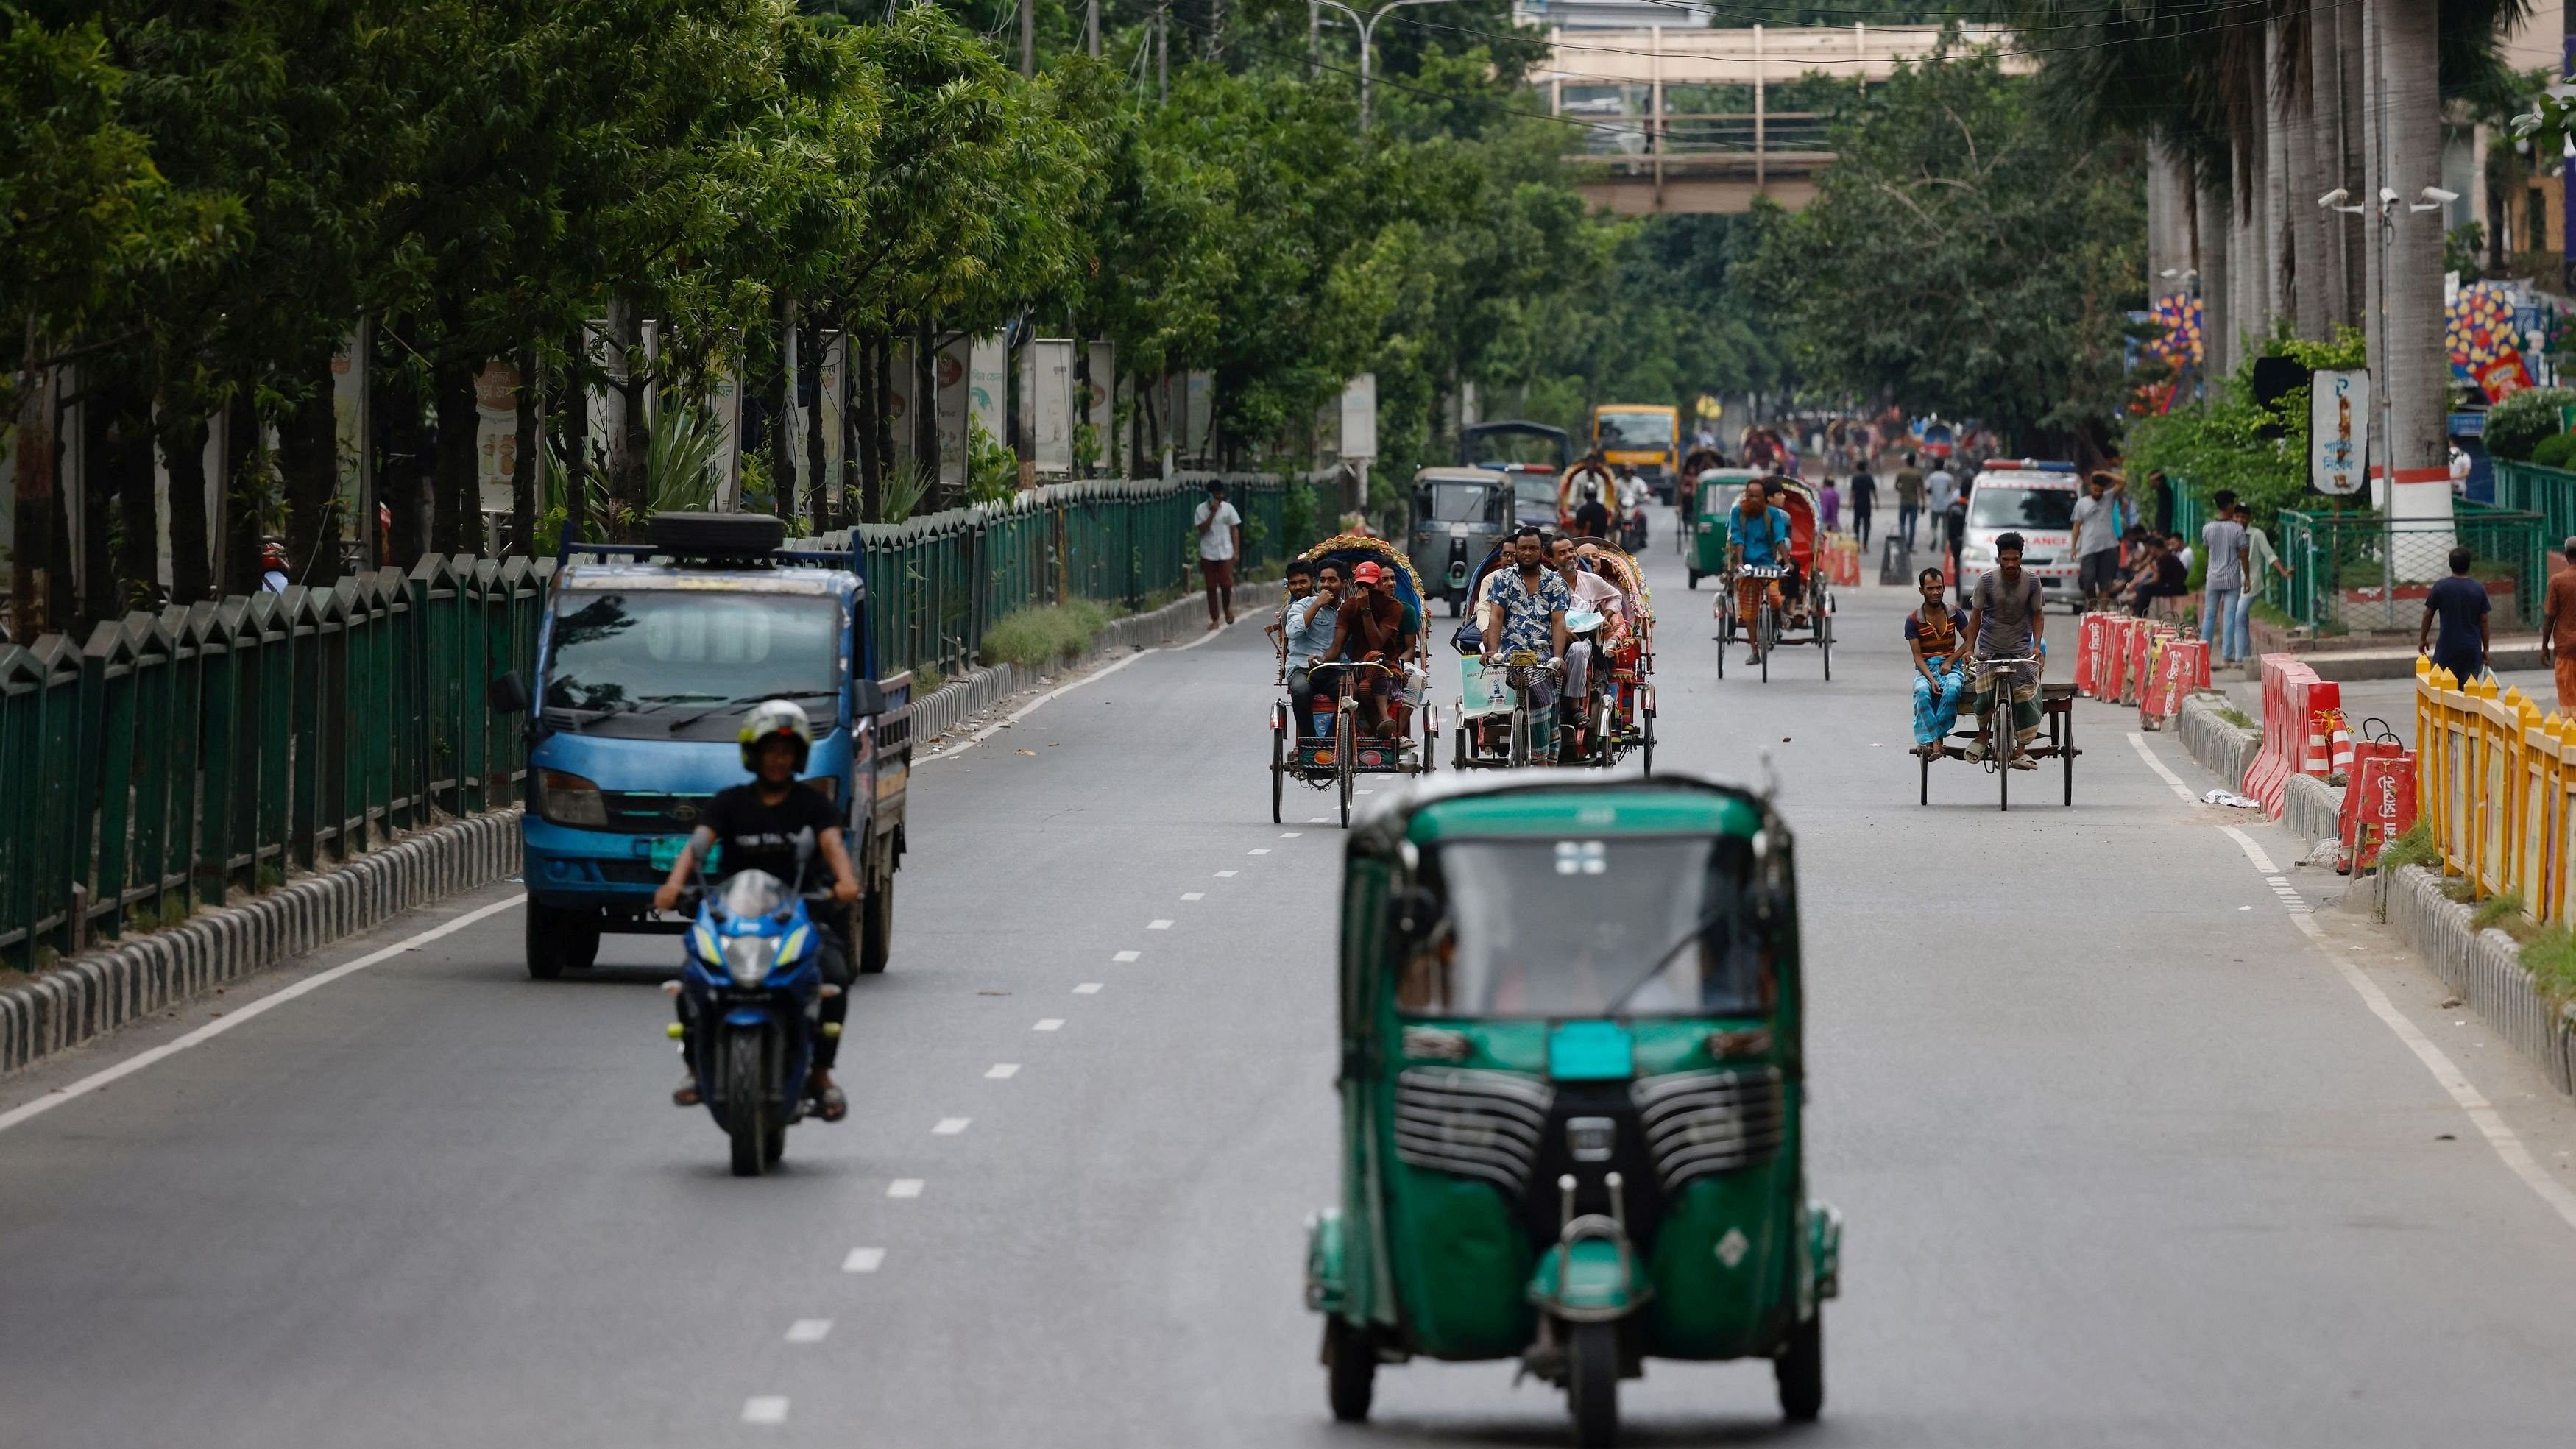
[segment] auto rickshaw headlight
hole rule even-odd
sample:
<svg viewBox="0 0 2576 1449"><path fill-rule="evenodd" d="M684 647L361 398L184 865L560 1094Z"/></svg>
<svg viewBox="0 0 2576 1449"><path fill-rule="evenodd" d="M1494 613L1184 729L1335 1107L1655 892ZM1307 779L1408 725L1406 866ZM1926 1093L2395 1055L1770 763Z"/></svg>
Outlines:
<svg viewBox="0 0 2576 1449"><path fill-rule="evenodd" d="M723 955L728 972L735 985L748 988L761 986L766 980L777 957L775 945L769 938L746 935L732 938L723 944Z"/></svg>

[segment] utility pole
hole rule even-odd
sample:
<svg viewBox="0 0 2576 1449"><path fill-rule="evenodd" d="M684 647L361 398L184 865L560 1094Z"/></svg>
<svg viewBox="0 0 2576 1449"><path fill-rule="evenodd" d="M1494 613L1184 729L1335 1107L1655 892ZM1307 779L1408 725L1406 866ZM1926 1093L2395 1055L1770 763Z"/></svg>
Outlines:
<svg viewBox="0 0 2576 1449"><path fill-rule="evenodd" d="M1394 10L1405 6L1434 3L1438 0L1389 0L1364 18L1354 9L1338 0L1318 0L1321 5L1328 5L1348 16L1360 33L1359 61L1360 103L1360 130L1364 135L1370 126L1373 92L1372 69L1373 34L1378 23Z"/></svg>

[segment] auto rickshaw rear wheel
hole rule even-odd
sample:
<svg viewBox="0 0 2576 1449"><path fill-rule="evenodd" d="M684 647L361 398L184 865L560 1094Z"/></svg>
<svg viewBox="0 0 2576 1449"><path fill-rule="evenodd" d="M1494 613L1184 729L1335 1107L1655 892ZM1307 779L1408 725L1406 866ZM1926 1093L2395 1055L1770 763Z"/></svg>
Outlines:
<svg viewBox="0 0 2576 1449"><path fill-rule="evenodd" d="M1337 1314L1326 1317L1323 1354L1328 1369L1328 1396L1333 1417L1339 1422L1351 1423L1364 1422L1370 1411L1377 1360L1374 1344L1365 1330L1355 1328Z"/></svg>
<svg viewBox="0 0 2576 1449"><path fill-rule="evenodd" d="M1620 1371L1616 1324L1604 1322L1574 1325L1570 1338L1566 1383L1577 1449L1605 1449L1618 1443L1617 1383Z"/></svg>
<svg viewBox="0 0 2576 1449"><path fill-rule="evenodd" d="M1779 1399L1784 1416L1792 1422L1812 1422L1819 1416L1824 1398L1824 1373L1820 1310L1793 1330L1786 1350L1773 1361Z"/></svg>

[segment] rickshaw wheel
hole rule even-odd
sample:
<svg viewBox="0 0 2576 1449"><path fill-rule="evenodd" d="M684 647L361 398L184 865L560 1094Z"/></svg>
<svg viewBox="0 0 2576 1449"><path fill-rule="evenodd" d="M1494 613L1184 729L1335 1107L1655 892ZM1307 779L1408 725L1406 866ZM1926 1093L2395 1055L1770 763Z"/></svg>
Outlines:
<svg viewBox="0 0 2576 1449"><path fill-rule="evenodd" d="M1702 576L1700 572L1694 568L1686 568L1686 587L1691 590L1695 590L1699 581Z"/></svg>
<svg viewBox="0 0 2576 1449"><path fill-rule="evenodd" d="M1642 755L1643 773L1648 776L1652 776L1654 760L1654 713L1649 710L1642 712Z"/></svg>
<svg viewBox="0 0 2576 1449"><path fill-rule="evenodd" d="M1832 635L1831 614L1821 612L1818 616L1818 637L1823 659L1823 676L1826 681L1831 681Z"/></svg>
<svg viewBox="0 0 2576 1449"><path fill-rule="evenodd" d="M1569 1347L1567 1388L1576 1444L1582 1449L1604 1449L1618 1442L1617 1388L1619 1368L1615 1323L1593 1323L1574 1326Z"/></svg>
<svg viewBox="0 0 2576 1449"><path fill-rule="evenodd" d="M1324 1354L1328 1369L1328 1396L1334 1420L1346 1423L1364 1422L1369 1413L1373 1396L1373 1380L1377 1365L1375 1349L1365 1332L1353 1328L1337 1314L1326 1318Z"/></svg>
<svg viewBox="0 0 2576 1449"><path fill-rule="evenodd" d="M1793 1330L1787 1350L1774 1361L1778 1395L1784 1417L1793 1422L1812 1422L1819 1416L1824 1398L1823 1350L1821 1336L1821 1311Z"/></svg>
<svg viewBox="0 0 2576 1449"><path fill-rule="evenodd" d="M2076 752L2072 745L2073 717L2070 700L2070 708L2064 715L2051 717L2053 726L2062 720L2062 730L2053 729L2052 735L2060 755L2063 777L2063 805L2072 807L2072 784L2073 762Z"/></svg>
<svg viewBox="0 0 2576 1449"><path fill-rule="evenodd" d="M1455 728L1453 737L1454 747L1453 760L1456 768L1462 771L1470 768L1469 749L1469 728L1463 719Z"/></svg>
<svg viewBox="0 0 2576 1449"><path fill-rule="evenodd" d="M1418 773L1426 775L1436 771L1436 747L1438 731L1436 711L1426 703L1422 710L1422 742Z"/></svg>
<svg viewBox="0 0 2576 1449"><path fill-rule="evenodd" d="M1340 822L1344 827L1348 826L1353 795L1356 732L1355 721L1352 711L1344 710L1340 714L1337 726L1335 755L1338 784Z"/></svg>
<svg viewBox="0 0 2576 1449"><path fill-rule="evenodd" d="M1284 725L1274 717L1273 733L1272 790L1273 824L1282 822L1287 730Z"/></svg>

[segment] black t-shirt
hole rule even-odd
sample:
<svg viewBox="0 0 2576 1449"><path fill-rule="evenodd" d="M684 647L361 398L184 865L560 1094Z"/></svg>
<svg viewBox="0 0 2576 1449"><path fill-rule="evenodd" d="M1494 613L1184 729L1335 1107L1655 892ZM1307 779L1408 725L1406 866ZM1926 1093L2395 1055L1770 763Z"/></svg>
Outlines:
<svg viewBox="0 0 2576 1449"><path fill-rule="evenodd" d="M2428 592L2425 603L2427 612L2436 616L2438 627L2432 656L2448 666L2463 662L2473 669L2483 665L2483 643L2479 631L2479 620L2491 611L2491 600L2483 585L2470 576L2453 575L2436 582Z"/></svg>
<svg viewBox="0 0 2576 1449"><path fill-rule="evenodd" d="M810 786L800 781L774 806L761 800L757 784L747 783L717 792L698 824L713 833L722 853L718 863L727 876L749 869L763 870L795 890L799 885L800 866L815 858L818 833L841 828L843 822L832 804Z"/></svg>
<svg viewBox="0 0 2576 1449"><path fill-rule="evenodd" d="M1593 538L1606 537L1610 517L1609 510L1599 502L1586 502L1575 511L1575 532Z"/></svg>
<svg viewBox="0 0 2576 1449"><path fill-rule="evenodd" d="M1874 475L1864 472L1853 475L1848 492L1855 512L1866 512L1871 509L1877 489Z"/></svg>

